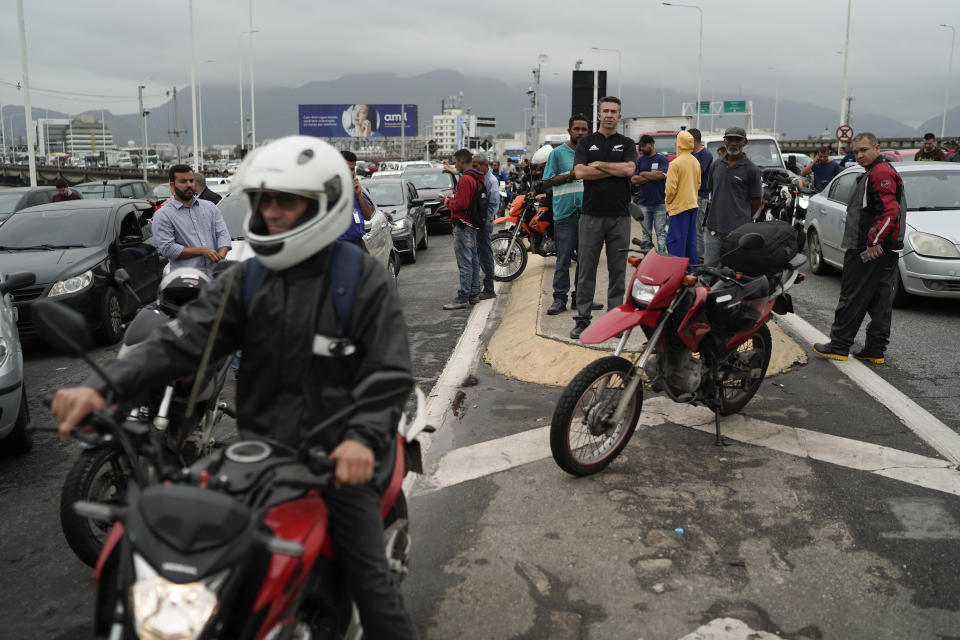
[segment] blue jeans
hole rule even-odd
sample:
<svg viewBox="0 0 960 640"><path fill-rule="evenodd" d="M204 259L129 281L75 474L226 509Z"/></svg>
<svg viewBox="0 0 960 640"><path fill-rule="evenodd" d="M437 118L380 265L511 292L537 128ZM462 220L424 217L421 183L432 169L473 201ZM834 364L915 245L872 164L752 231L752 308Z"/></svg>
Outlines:
<svg viewBox="0 0 960 640"><path fill-rule="evenodd" d="M660 255L666 255L666 241L667 233L666 229L667 221L667 212L664 204L646 205L637 203L643 212L644 218L641 224L643 231L643 240L652 241L652 230L655 231L657 240L657 250Z"/></svg>
<svg viewBox="0 0 960 640"><path fill-rule="evenodd" d="M478 295L480 291L480 267L477 246L477 230L468 226L455 223L452 228L454 239L454 246L459 272L459 282L458 297L467 298L472 295Z"/></svg>
<svg viewBox="0 0 960 640"><path fill-rule="evenodd" d="M565 218L554 221L554 233L556 248L556 260L553 281L553 299L566 305L567 295L570 290L570 278L569 269L573 253L577 249L579 240L579 225L580 215L576 213ZM575 284L578 280L580 263L578 259L574 280ZM571 299L571 304L576 305L575 294Z"/></svg>
<svg viewBox="0 0 960 640"><path fill-rule="evenodd" d="M477 230L477 252L481 269L483 274L482 283L484 291L494 293L494 281L493 276L494 270L492 249L491 242L491 235L496 211L488 211L487 220L485 226Z"/></svg>
<svg viewBox="0 0 960 640"><path fill-rule="evenodd" d="M694 208L670 217L670 226L666 241L669 254L676 257L688 257L690 266L696 265L698 260L697 247L697 219L698 209Z"/></svg>

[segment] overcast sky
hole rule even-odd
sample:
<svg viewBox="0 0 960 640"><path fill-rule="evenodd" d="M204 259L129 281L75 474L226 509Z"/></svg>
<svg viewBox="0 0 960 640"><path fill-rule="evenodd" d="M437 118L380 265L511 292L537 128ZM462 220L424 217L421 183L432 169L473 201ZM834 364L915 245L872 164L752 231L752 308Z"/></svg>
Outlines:
<svg viewBox="0 0 960 640"><path fill-rule="evenodd" d="M659 0L607 0L601 3L564 0L486 0L476 3L424 0L354 2L323 0L253 0L255 73L258 92L272 85L297 86L313 80L330 80L352 72L384 71L412 75L445 67L470 75L496 76L510 83L527 82L541 52L550 58L542 79L549 84L567 83L576 59L583 59L585 68L608 68L608 89L617 87L617 54L590 50L600 47L622 50L623 83L688 91L694 100L697 81L697 11L663 6ZM23 0L34 106L73 112L102 107L117 113L136 112L136 87L144 83L147 107L165 101L168 87L189 85L189 29L187 0L85 0L73 4L58 0ZM772 96L779 83L779 97L839 109L847 0L687 0L703 8L703 98L729 99ZM881 113L913 125L942 112L952 31L937 25L950 22L960 29L960 0L853 0L848 78L849 94L856 96L854 110ZM237 84L242 58L247 83L249 12L249 0L193 0L199 80L204 83ZM15 0L0 0L0 102L21 105L23 97L13 86L22 78ZM959 65L954 64L950 106L960 104Z"/></svg>

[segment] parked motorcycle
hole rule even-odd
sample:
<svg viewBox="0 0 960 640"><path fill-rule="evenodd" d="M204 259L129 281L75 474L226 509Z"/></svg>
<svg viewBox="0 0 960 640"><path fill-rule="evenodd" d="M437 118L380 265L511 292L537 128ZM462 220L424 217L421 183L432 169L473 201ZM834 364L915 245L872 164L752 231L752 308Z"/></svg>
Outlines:
<svg viewBox="0 0 960 640"><path fill-rule="evenodd" d="M779 220L790 224L797 232L798 250L803 251L806 239L803 227L810 196L817 192L803 184L802 179L793 176L787 171L780 169L764 169L763 174L763 206L759 215L760 220Z"/></svg>
<svg viewBox="0 0 960 640"><path fill-rule="evenodd" d="M552 226L552 212L548 198L536 201L534 191L515 197L508 213L494 221L495 225L506 224L506 228L490 237L494 264L494 279L500 281L513 281L524 271L527 261L527 251L544 256L556 255L556 249ZM523 239L528 241L530 245L528 249Z"/></svg>
<svg viewBox="0 0 960 640"><path fill-rule="evenodd" d="M212 363L201 378L194 402L189 402L196 383L195 376L181 378L147 392L140 405L132 409L128 418L164 436L166 453L171 462L185 467L210 452L214 444L212 431L225 413L231 413L226 404L221 402L221 394L229 369L229 358ZM128 490L134 478L134 468L142 468L148 474L156 474L145 459L128 457L115 440L103 440L82 450L67 475L61 493L59 510L62 531L70 547L81 561L93 567L109 533L109 525L78 515L71 506L79 500L118 505L125 504ZM210 279L197 269L182 269L172 271L162 279L159 289L157 305L142 308L126 329L118 357L135 348L156 329L174 318L180 307L196 297ZM126 283L126 272L118 274L118 281Z"/></svg>
<svg viewBox="0 0 960 640"><path fill-rule="evenodd" d="M143 455L157 470L156 482L136 473L136 488L127 505L80 501L73 506L79 515L111 525L110 535L96 564L97 594L94 629L97 637L191 639L361 638L363 630L349 592L335 565L332 541L327 526L328 511L320 490L332 481L336 464L315 442L328 426L346 421L357 412L395 406L409 396L414 383L407 373L383 371L371 374L353 389L351 404L333 414L307 434L295 449L266 438L244 439L207 455L186 469L170 463L154 433L119 407L95 412L84 420L96 428L96 436L74 432L80 439L115 440L131 459ZM402 418L389 465L378 467L373 480L380 489L386 553L391 573L398 582L405 576L410 543L407 510L402 484L406 469L421 471L417 435L426 429L423 393L416 389L417 407L415 419ZM99 368L85 355L91 343L79 314L54 302L42 301L34 307L38 323L50 342L70 355L83 357L95 371ZM108 407L119 398L108 391Z"/></svg>
<svg viewBox="0 0 960 640"><path fill-rule="evenodd" d="M779 259L766 263L773 268L756 269L756 256L764 253L767 242L759 233L744 233L735 248L724 255L724 263L736 267L700 267L688 274L688 258L662 256L652 249L643 258L629 257L637 267L629 286L629 300L591 323L579 338L586 344L598 344L620 335L614 355L593 362L578 373L562 393L552 419L550 441L553 458L562 469L573 475L589 475L604 469L626 446L636 427L642 407L644 375L654 392L664 392L672 401L707 406L715 412L716 444L724 444L719 417L741 411L758 390L769 364L772 344L768 326L771 311L783 315L794 310L787 290L806 277L798 271L805 258L792 243L792 229L780 223L749 224L744 227L776 227ZM621 355L633 329L639 327L647 337L646 347L632 362ZM632 243L643 247L637 238Z"/></svg>

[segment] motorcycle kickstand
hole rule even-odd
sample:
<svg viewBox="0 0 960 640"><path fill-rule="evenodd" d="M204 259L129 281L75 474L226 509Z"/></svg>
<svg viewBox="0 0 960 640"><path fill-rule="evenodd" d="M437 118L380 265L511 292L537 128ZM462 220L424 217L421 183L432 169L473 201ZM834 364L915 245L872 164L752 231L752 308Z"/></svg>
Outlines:
<svg viewBox="0 0 960 640"><path fill-rule="evenodd" d="M722 392L722 381L720 378L719 367L715 362L713 365L713 373L715 388L714 416L715 424L715 446L730 446L730 443L721 435L720 414Z"/></svg>
<svg viewBox="0 0 960 640"><path fill-rule="evenodd" d="M715 424L716 436L715 442L715 446L730 446L731 443L726 440L721 434L720 419L720 414L719 407L716 407L714 411Z"/></svg>

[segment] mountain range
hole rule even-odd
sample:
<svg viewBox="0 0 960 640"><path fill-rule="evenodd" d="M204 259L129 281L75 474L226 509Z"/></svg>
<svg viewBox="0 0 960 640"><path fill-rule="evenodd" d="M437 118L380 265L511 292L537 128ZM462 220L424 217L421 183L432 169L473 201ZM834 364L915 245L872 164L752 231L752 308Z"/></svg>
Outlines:
<svg viewBox="0 0 960 640"><path fill-rule="evenodd" d="M298 104L351 103L357 102L418 104L419 132L426 134L433 115L441 112L441 102L462 92L462 105L475 115L496 117L498 126L485 132L509 133L522 129L524 122L523 108L530 105L527 85L511 84L492 77L467 77L453 70L439 70L408 77L390 73L351 74L329 81L314 81L295 88L260 85L256 88L256 120L258 141L298 132ZM239 86L210 84L202 87L199 94L202 103L204 145L240 143ZM784 99L777 102L777 127L786 139L818 137L826 130L832 132L839 120L838 110L807 103ZM681 102L690 98L673 90L628 84L623 87L624 116L674 115L680 112ZM918 129L877 113L857 112L855 103L852 124L856 131L869 130L881 137L915 136L927 131L939 131L941 115L933 116ZM545 107L548 126L565 126L570 106L570 85L548 80L541 88L541 101ZM151 110L148 119L148 142L174 142L171 132L175 127L174 104L172 98ZM136 113L116 114L104 110L104 118L119 143L140 142L140 123ZM731 96L753 101L755 127L772 128L775 99L768 96ZM185 149L192 144L190 87L177 91L177 104ZM8 141L24 135L22 118L10 118L13 113L22 113L22 106L4 104ZM701 116L701 130L744 124L744 116L717 117ZM35 99L34 119L47 115L52 118L68 117L64 113L45 110L41 101ZM249 87L245 87L244 116L249 119ZM960 106L947 114L951 121L960 123ZM92 109L87 112L100 119L100 109ZM608 82L608 93L615 87Z"/></svg>

